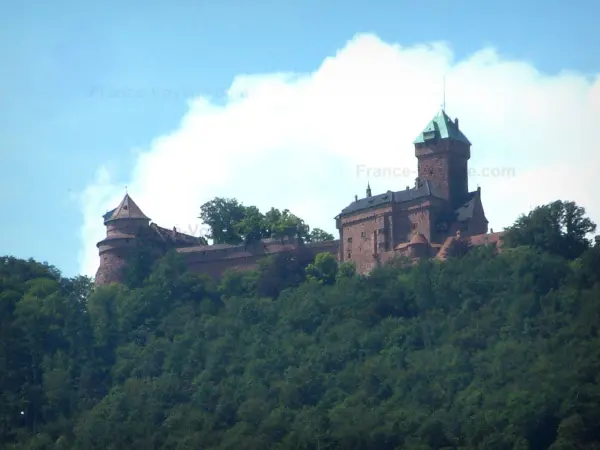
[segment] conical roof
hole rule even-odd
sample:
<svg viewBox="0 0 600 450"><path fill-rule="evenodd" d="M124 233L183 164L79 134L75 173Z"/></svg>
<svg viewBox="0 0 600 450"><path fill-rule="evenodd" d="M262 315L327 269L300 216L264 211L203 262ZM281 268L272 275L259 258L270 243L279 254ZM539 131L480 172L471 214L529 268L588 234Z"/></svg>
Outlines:
<svg viewBox="0 0 600 450"><path fill-rule="evenodd" d="M135 202L131 198L127 193L117 208L110 213L105 216L105 222L120 219L143 219L150 220L141 210Z"/></svg>
<svg viewBox="0 0 600 450"><path fill-rule="evenodd" d="M448 139L463 142L471 146L470 142L467 138L460 130L457 121L452 121L442 108L438 113L429 123L419 136L415 139L414 144L419 144L436 138L439 139Z"/></svg>
<svg viewBox="0 0 600 450"><path fill-rule="evenodd" d="M429 244L427 240L423 234L417 232L415 233L414 233L410 241L410 245L416 245L420 244L427 245Z"/></svg>

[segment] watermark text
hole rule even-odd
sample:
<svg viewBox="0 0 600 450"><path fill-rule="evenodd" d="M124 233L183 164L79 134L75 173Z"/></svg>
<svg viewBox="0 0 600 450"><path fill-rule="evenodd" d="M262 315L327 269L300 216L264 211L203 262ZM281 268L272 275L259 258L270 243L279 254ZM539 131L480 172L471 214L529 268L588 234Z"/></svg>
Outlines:
<svg viewBox="0 0 600 450"><path fill-rule="evenodd" d="M364 165L356 165L356 173L357 177L374 178L408 178L413 179L419 176L418 170L413 168L403 167L386 166L376 167ZM514 167L486 167L476 168L470 167L467 171L467 177L497 178L513 178L517 175ZM431 175L435 174L432 169Z"/></svg>

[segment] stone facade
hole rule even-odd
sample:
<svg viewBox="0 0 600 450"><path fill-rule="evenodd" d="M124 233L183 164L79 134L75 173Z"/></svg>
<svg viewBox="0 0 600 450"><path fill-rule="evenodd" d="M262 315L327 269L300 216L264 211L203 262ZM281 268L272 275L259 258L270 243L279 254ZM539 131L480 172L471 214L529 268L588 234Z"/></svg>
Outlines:
<svg viewBox="0 0 600 450"><path fill-rule="evenodd" d="M125 260L140 241L153 243L160 253L174 248L182 255L192 271L208 274L218 279L226 269L243 270L255 268L259 260L269 255L297 249L301 246L314 254L326 252L336 255L340 262L350 261L356 265L358 273L367 274L375 267L401 255L413 261L434 257L443 260L462 248L493 244L500 249L502 233L488 233L488 224L483 207L480 188L473 192L468 191L468 165L471 144L459 128L458 120L452 121L442 109L427 126L414 142L418 166L418 176L413 187L398 191L390 191L374 196L368 185L365 198L356 198L335 218L340 240L307 244L291 240L267 240L250 245L201 245L198 238L163 228L151 222L127 194L119 206L103 216L108 235L99 244L100 264L96 277L96 285L122 281Z"/></svg>
<svg viewBox="0 0 600 450"><path fill-rule="evenodd" d="M458 120L452 121L442 109L432 120L414 142L416 157L418 161L418 176L413 187L400 191L390 191L373 196L368 185L365 197L351 203L335 218L340 238L339 261L353 261L361 273L367 272L377 265L397 256L404 256L415 260L432 257L444 260L453 247L464 246L494 244L500 247L501 233L488 234L488 223L483 207L480 188L473 192L468 191L468 165L471 144L459 128Z"/></svg>

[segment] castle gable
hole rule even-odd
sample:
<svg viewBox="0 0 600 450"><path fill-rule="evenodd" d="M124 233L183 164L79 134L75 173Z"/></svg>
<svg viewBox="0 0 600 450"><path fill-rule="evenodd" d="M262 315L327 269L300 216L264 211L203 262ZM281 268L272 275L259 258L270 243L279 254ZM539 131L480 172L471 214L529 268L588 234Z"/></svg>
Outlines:
<svg viewBox="0 0 600 450"><path fill-rule="evenodd" d="M469 199L462 205L456 210L456 221L462 222L473 218L474 213L477 200L477 191L469 193Z"/></svg>
<svg viewBox="0 0 600 450"><path fill-rule="evenodd" d="M456 215L456 221L458 222L460 229L462 229L470 234L485 234L488 230L488 221L485 215L481 199L481 193L479 189L477 191L469 193L469 200L466 202L455 211Z"/></svg>

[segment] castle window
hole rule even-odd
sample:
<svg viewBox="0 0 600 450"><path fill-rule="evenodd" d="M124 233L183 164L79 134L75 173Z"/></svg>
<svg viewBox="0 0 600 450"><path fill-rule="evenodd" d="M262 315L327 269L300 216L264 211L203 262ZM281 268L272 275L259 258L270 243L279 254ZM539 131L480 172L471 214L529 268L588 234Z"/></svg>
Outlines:
<svg viewBox="0 0 600 450"><path fill-rule="evenodd" d="M364 232L361 232L361 238L365 240L366 240L366 232L362 231Z"/></svg>
<svg viewBox="0 0 600 450"><path fill-rule="evenodd" d="M416 230L417 228L417 223L412 223L412 230Z"/></svg>
<svg viewBox="0 0 600 450"><path fill-rule="evenodd" d="M350 238L347 238L347 242L350 243L352 243L352 237L348 237Z"/></svg>
<svg viewBox="0 0 600 450"><path fill-rule="evenodd" d="M351 253L352 255L351 251L348 251L347 254L347 259L351 259Z"/></svg>

